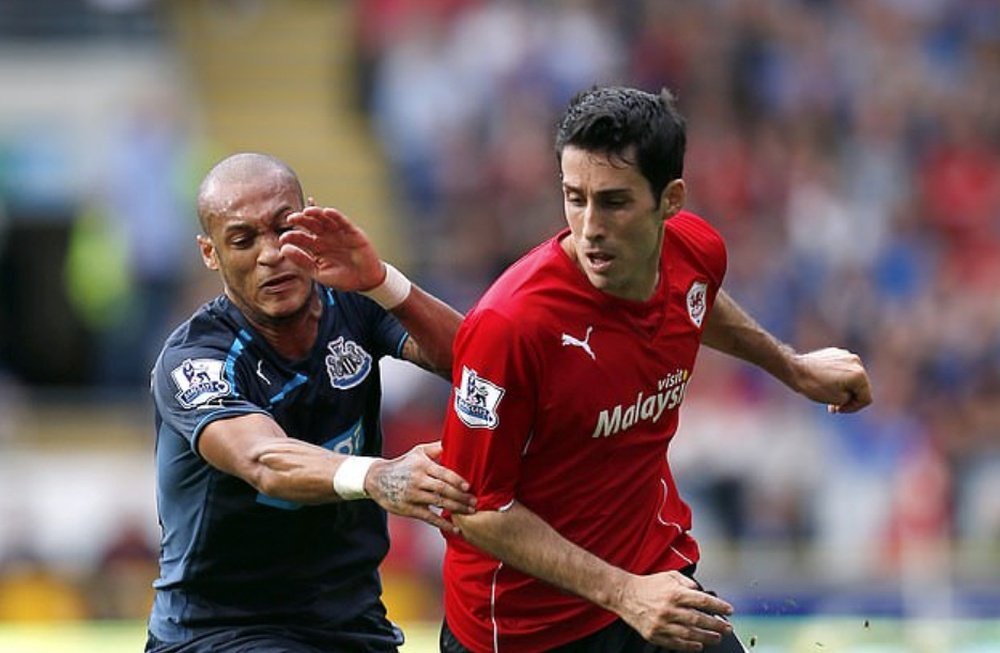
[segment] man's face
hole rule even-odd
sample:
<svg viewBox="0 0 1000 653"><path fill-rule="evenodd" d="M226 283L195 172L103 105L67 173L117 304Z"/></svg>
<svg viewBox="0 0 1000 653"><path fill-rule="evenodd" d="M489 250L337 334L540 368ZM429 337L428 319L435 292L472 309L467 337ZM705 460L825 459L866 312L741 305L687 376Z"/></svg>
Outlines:
<svg viewBox="0 0 1000 653"><path fill-rule="evenodd" d="M199 237L203 258L208 267L221 273L227 295L250 320L258 324L272 324L297 315L307 307L312 288L311 278L306 271L284 258L280 252L279 235L291 228L286 221L289 215L303 208L300 189L288 176L276 171L251 182L232 184L217 189L212 196L214 210L209 223L208 235Z"/></svg>
<svg viewBox="0 0 1000 653"><path fill-rule="evenodd" d="M650 297L656 285L663 234L663 221L680 207L667 204L667 189L663 199L654 198L648 182L634 163L627 163L635 158L628 152L622 157L587 151L569 145L562 151L561 162L565 216L571 232L561 245L596 288L613 295L642 302ZM676 181L670 192L683 191L683 182Z"/></svg>

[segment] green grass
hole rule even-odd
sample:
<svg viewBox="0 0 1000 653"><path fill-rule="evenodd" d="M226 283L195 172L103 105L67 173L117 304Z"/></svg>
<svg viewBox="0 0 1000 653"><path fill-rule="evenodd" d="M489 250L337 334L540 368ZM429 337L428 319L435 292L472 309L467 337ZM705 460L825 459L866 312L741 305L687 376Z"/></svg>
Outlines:
<svg viewBox="0 0 1000 653"><path fill-rule="evenodd" d="M911 622L888 619L793 617L735 619L737 631L752 653L1000 653L1000 620L918 621ZM145 641L145 623L138 621L123 622L47 623L34 625L0 624L0 652L11 653L139 653ZM438 624L430 623L403 624L408 640L400 653L433 653L437 651Z"/></svg>

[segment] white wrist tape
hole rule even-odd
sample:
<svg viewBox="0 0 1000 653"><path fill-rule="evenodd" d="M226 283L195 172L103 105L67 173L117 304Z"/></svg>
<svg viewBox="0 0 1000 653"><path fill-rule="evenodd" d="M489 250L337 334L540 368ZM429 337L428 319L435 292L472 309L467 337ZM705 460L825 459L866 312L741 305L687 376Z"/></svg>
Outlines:
<svg viewBox="0 0 1000 653"><path fill-rule="evenodd" d="M409 296L412 285L409 279L389 263L385 263L386 271L386 276L383 282L375 287L360 293L370 298L387 310L391 310L403 302Z"/></svg>
<svg viewBox="0 0 1000 653"><path fill-rule="evenodd" d="M373 457L349 456L344 459L333 476L333 484L335 492L344 500L352 500L365 498L369 496L364 487L365 478L371 465L378 459Z"/></svg>

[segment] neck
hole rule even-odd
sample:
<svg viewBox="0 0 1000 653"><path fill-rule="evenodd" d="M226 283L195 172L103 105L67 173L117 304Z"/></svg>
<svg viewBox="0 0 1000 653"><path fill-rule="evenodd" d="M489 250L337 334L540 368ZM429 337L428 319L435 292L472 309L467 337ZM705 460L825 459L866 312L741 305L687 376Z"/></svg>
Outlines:
<svg viewBox="0 0 1000 653"><path fill-rule="evenodd" d="M313 291L302 309L291 315L278 318L271 318L264 316L253 316L243 312L247 319L258 333L262 335L269 345L283 357L290 360L298 360L303 358L311 351L317 336L319 323L322 313L322 303L317 293Z"/></svg>

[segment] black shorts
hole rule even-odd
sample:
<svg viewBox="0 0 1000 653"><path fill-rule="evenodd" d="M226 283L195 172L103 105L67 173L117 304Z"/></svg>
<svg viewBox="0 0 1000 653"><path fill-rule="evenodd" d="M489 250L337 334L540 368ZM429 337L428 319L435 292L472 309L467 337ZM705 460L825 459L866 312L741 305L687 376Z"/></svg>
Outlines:
<svg viewBox="0 0 1000 653"><path fill-rule="evenodd" d="M391 633L365 634L273 626L240 626L236 627L206 629L188 641L174 643L164 642L149 633L144 653L396 653L403 640L401 631L394 626Z"/></svg>
<svg viewBox="0 0 1000 653"><path fill-rule="evenodd" d="M590 635L551 650L550 653L671 653L671 650L661 648L643 639L641 635L622 620L618 619L606 627ZM720 643L714 646L704 648L702 653L746 653L747 650L733 632L723 636ZM448 627L447 623L443 621L439 642L441 653L471 653L454 636Z"/></svg>

